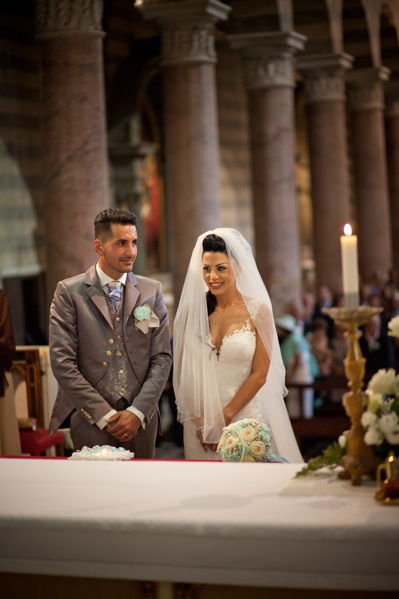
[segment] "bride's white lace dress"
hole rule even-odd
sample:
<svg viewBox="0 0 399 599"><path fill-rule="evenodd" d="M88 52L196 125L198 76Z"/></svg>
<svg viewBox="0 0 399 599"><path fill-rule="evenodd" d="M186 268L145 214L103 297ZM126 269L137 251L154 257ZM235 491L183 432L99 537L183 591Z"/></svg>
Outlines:
<svg viewBox="0 0 399 599"><path fill-rule="evenodd" d="M251 372L252 363L256 347L256 332L251 330L250 318L248 319L242 328L235 330L232 334L225 336L219 349L212 345L212 353L221 403L223 408L227 405L243 382L247 379ZM185 458L195 460L220 460L221 458L219 454L210 450L205 451L198 440L195 427L191 421L186 421L184 425L184 442ZM262 419L257 395L234 417L233 422L246 418Z"/></svg>

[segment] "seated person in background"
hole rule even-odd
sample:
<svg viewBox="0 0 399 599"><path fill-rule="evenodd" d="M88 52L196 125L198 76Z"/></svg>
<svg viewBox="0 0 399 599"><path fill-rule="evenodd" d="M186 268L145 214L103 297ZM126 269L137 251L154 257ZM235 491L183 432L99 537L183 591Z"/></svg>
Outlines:
<svg viewBox="0 0 399 599"><path fill-rule="evenodd" d="M324 319L316 318L311 325L310 332L307 337L310 343L311 351L317 362L320 377L326 377L331 375L332 367L332 351L329 345L329 339L327 333L327 329L328 325Z"/></svg>
<svg viewBox="0 0 399 599"><path fill-rule="evenodd" d="M395 353L393 341L382 325L381 315L375 313L363 327L363 335L360 337L359 342L363 356L366 360L366 376L370 377L380 369L395 367Z"/></svg>
<svg viewBox="0 0 399 599"><path fill-rule="evenodd" d="M290 384L301 383L314 383L314 372L312 372L312 357L309 343L305 336L299 333L296 328L296 323L294 317L288 313L275 320L282 358L286 371L286 384L289 389ZM302 401L302 407L300 404L300 397L299 390L291 388L286 400L289 416L295 418L301 417L310 418L313 416L313 400L314 392L312 388L303 390Z"/></svg>

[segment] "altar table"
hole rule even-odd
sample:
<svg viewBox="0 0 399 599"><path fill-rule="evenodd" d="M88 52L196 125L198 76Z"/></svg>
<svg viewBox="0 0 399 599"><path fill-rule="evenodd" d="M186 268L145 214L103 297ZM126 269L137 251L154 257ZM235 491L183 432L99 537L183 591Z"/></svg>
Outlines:
<svg viewBox="0 0 399 599"><path fill-rule="evenodd" d="M233 463L135 460L127 462L105 462L46 459L5 459L0 459L0 572L98 579L190 583L285 589L315 589L322 598L322 590L395 592L399 590L399 506L382 506L373 499L373 488L353 487L348 480L343 493L331 495L327 487L319 494L300 494L290 491L294 476L301 466L293 464L237 464Z"/></svg>

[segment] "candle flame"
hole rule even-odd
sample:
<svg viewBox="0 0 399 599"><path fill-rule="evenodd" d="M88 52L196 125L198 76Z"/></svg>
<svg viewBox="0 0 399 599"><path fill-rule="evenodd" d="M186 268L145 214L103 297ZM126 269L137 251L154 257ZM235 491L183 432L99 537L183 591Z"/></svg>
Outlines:
<svg viewBox="0 0 399 599"><path fill-rule="evenodd" d="M352 228L350 224L345 224L344 229L344 234L347 236L351 236L352 234Z"/></svg>

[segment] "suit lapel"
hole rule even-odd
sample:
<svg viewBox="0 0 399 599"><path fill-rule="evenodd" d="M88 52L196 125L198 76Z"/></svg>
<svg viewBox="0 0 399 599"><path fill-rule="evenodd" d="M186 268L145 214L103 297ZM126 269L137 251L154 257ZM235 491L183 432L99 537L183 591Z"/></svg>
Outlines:
<svg viewBox="0 0 399 599"><path fill-rule="evenodd" d="M85 282L88 286L87 293L90 298L107 321L111 328L113 328L113 325L111 317L104 292L99 282L94 265L86 272Z"/></svg>
<svg viewBox="0 0 399 599"><path fill-rule="evenodd" d="M126 279L125 293L124 306L124 321L125 327L128 320L132 314L133 310L139 299L140 293L137 287L137 278L133 273L129 273Z"/></svg>

